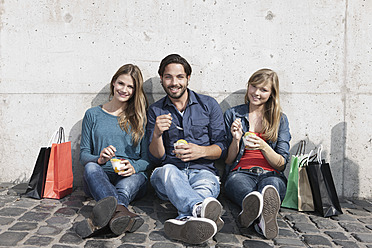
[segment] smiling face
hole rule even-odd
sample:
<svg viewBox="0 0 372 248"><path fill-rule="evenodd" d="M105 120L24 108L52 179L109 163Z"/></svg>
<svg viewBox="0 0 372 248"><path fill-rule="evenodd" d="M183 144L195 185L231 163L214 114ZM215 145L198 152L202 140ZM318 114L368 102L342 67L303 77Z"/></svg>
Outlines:
<svg viewBox="0 0 372 248"><path fill-rule="evenodd" d="M257 83L259 84L251 83L248 86L248 90L247 94L249 101L249 103L256 106L260 106L266 103L269 99L271 95L272 91L272 84L273 83L265 81L267 82Z"/></svg>
<svg viewBox="0 0 372 248"><path fill-rule="evenodd" d="M180 99L183 95L184 97L188 86L188 81L190 77L186 75L183 65L175 63L171 63L166 66L163 75L159 78L161 78L161 83L163 88L169 97L175 99Z"/></svg>
<svg viewBox="0 0 372 248"><path fill-rule="evenodd" d="M115 99L123 103L128 101L134 95L135 89L134 83L132 77L128 74L121 74L113 83L113 93L114 99Z"/></svg>

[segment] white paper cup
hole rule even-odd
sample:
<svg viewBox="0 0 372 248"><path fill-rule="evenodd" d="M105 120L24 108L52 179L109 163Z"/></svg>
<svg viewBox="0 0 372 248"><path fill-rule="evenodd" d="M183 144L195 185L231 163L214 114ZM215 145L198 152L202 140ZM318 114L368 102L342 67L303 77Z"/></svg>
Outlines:
<svg viewBox="0 0 372 248"><path fill-rule="evenodd" d="M123 165L121 163L121 159L119 159L115 158L110 160L112 165L112 167L117 174L120 170L122 170Z"/></svg>
<svg viewBox="0 0 372 248"><path fill-rule="evenodd" d="M256 134L250 132L246 132L243 138L243 142L244 144L246 149L249 149L248 145L249 146L253 146L254 144L254 143L247 140L247 137L252 136L256 136Z"/></svg>

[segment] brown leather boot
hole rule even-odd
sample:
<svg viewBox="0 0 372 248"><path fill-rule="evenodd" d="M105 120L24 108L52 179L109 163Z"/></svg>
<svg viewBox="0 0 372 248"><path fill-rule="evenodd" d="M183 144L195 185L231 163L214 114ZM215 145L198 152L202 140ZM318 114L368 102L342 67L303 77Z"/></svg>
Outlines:
<svg viewBox="0 0 372 248"><path fill-rule="evenodd" d="M120 235L125 232L133 232L137 230L144 222L144 220L139 216L129 211L125 206L121 205L117 205L116 211L111 220L109 224L111 231L117 235Z"/></svg>
<svg viewBox="0 0 372 248"><path fill-rule="evenodd" d="M114 215L115 211L117 208L117 201L115 197L110 196L99 200L93 208L91 216L87 219L80 222L75 226L75 230L77 234L83 238L87 238L93 236L99 232L107 226Z"/></svg>

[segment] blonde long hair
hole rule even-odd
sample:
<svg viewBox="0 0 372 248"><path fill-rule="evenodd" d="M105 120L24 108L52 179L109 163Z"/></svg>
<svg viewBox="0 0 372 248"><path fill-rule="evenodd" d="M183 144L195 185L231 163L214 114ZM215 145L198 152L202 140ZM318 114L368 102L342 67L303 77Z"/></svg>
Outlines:
<svg viewBox="0 0 372 248"><path fill-rule="evenodd" d="M143 137L145 133L144 127L146 122L147 122L146 113L148 105L148 101L143 89L143 77L141 72L137 65L130 64L126 64L119 68L112 78L110 86L110 100L114 95L114 83L120 75L127 74L125 75L130 75L134 83L134 94L127 102L126 106L123 110L118 117L118 122L122 130L126 131L128 134L131 130L132 140L135 146L138 144Z"/></svg>
<svg viewBox="0 0 372 248"><path fill-rule="evenodd" d="M262 124L263 128L262 132L265 140L270 140L274 142L278 139L278 132L282 113L279 98L279 80L277 74L273 70L269 69L260 69L253 74L248 80L247 91L245 97L245 103L247 104L249 103L248 94L248 88L250 84L254 86L260 84L264 82L271 83L271 94L267 102L265 103Z"/></svg>

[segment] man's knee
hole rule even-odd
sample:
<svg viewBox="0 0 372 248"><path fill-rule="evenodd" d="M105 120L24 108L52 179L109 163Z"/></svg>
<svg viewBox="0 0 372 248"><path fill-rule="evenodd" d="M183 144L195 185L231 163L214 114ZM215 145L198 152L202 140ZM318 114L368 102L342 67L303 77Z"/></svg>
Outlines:
<svg viewBox="0 0 372 248"><path fill-rule="evenodd" d="M156 168L153 172L151 176L151 180L159 179L166 180L167 177L168 179L168 176L173 174L180 169L177 168L177 167L171 164L167 164L161 167Z"/></svg>

